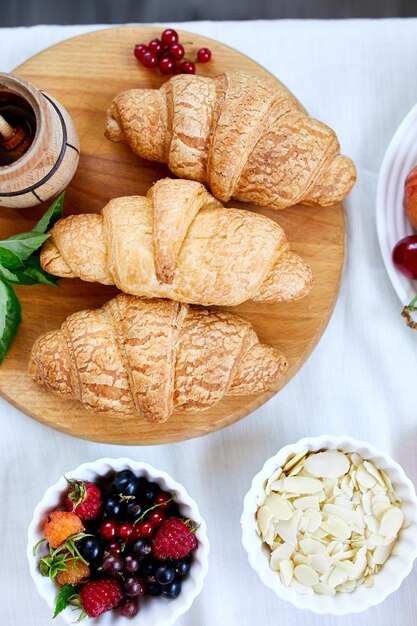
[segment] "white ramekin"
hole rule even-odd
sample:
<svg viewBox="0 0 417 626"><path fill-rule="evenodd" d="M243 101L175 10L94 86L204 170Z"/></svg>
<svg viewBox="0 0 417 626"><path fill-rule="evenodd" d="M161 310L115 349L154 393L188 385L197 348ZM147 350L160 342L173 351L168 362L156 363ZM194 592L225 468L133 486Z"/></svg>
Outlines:
<svg viewBox="0 0 417 626"><path fill-rule="evenodd" d="M193 565L188 576L184 581L181 593L175 600L156 598L142 603L137 618L130 620L133 624L138 622L143 626L168 626L174 624L180 616L187 611L201 590L208 568L209 543L206 532L206 524L199 512L197 504L188 494L184 487L169 476L166 472L159 470L148 464L125 458L115 459L103 458L94 462L82 464L72 471L66 473L66 477L93 481L112 472L128 469L160 485L162 490L176 493L176 500L184 517L192 519L199 525L196 535L198 542L198 547L194 554ZM65 478L63 477L48 489L36 507L28 531L27 555L31 576L40 595L45 599L53 614L58 590L57 585L47 577L41 576L37 570L39 555L33 557L33 547L42 537L42 527L48 512L60 506L67 485ZM118 614L117 609L105 613L93 621L101 626L109 625L126 626L128 620ZM73 624L78 615L69 606L60 615L67 624Z"/></svg>
<svg viewBox="0 0 417 626"><path fill-rule="evenodd" d="M243 545L248 554L250 564L257 573L264 584L275 592L278 597L291 603L299 609L307 609L319 614L344 615L363 611L384 601L388 595L397 590L412 568L413 562L417 555L417 500L414 486L405 474L402 468L387 455L365 442L355 440L347 436L338 436L325 435L313 438L305 438L292 445L287 445L265 463L262 469L253 479L251 487L244 500L244 509L241 517L242 537ZM303 595L291 588L282 585L278 573L272 570L269 565L270 550L263 542L257 531L256 512L258 508L256 498L263 490L265 482L277 468L285 464L288 457L304 450L318 451L325 449L337 449L347 452L356 452L365 459L373 462L378 469L384 470L392 481L396 494L401 500L401 508L408 526L400 531L395 553L389 557L378 574L374 576L374 587L366 588L362 585L350 593L337 593L333 596L314 594Z"/></svg>

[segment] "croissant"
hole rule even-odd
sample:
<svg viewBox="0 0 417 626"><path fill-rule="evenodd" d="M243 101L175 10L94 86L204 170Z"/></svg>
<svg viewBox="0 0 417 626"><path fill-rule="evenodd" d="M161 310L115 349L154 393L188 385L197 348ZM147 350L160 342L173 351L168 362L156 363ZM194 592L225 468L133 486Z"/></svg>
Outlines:
<svg viewBox="0 0 417 626"><path fill-rule="evenodd" d="M107 113L105 136L113 142L126 142L137 155L149 160L167 163L170 170L179 177L198 181L207 185L215 197L224 202L231 198L279 209L296 204L327 206L341 201L351 190L356 180L356 170L352 161L341 154L336 134L326 125L308 116L298 102L285 87L265 78L240 71L230 71L214 79L195 75L178 75L163 84L159 90L147 89L135 89L122 92L115 97Z"/></svg>
<svg viewBox="0 0 417 626"><path fill-rule="evenodd" d="M205 305L236 305L250 299L266 302L283 302L299 299L309 292L313 283L313 273L300 257L291 252L283 230L273 221L261 215L242 210L222 207L207 191L202 184L193 181L165 179L157 182L149 191L146 197L136 196L111 200L99 214L72 215L56 223L41 251L41 266L49 272L62 277L78 277L86 281L114 284L122 291L134 295L152 297L164 297L183 302Z"/></svg>
<svg viewBox="0 0 417 626"><path fill-rule="evenodd" d="M69 316L59 330L46 333L37 339L31 351L29 373L39 383L60 396L79 400L86 409L138 417L154 422L165 422L174 411L199 411L217 404L225 395L245 395L259 393L269 388L284 376L287 368L286 359L278 349L260 343L250 323L227 312L210 311L163 299L146 299L120 294L99 309L79 312Z"/></svg>

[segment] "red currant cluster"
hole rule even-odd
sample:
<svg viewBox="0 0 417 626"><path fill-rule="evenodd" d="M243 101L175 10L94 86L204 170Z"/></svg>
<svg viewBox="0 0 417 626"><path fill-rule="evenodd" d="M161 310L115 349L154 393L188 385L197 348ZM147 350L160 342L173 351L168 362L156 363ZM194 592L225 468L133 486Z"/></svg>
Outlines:
<svg viewBox="0 0 417 626"><path fill-rule="evenodd" d="M164 75L169 75L177 73L190 74L195 74L196 69L195 62L205 63L209 62L212 56L211 51L207 48L202 48L197 51L197 58L192 60L185 57L185 49L179 42L179 37L177 32L172 29L167 29L162 32L161 39L156 38L150 41L148 45L142 44L137 44L134 49L134 55L142 64L145 68L154 68L159 67L160 72Z"/></svg>

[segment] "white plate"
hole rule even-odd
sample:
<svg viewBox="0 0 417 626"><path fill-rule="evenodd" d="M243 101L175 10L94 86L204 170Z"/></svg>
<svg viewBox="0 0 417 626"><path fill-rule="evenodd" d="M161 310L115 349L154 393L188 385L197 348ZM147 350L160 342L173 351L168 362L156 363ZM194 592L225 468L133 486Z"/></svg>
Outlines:
<svg viewBox="0 0 417 626"><path fill-rule="evenodd" d="M417 105L415 105L405 118L392 138L384 157L379 176L377 189L376 212L377 231L381 251L385 266L393 286L403 305L407 305L417 294L417 282L407 278L397 270L392 261L392 249L399 240L414 232L403 208L404 183L408 173L417 163Z"/></svg>

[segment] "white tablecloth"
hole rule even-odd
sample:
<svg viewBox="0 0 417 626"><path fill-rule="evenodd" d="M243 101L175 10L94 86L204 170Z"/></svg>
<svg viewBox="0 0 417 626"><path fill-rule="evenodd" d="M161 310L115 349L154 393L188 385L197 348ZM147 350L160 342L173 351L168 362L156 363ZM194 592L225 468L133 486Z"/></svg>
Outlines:
<svg viewBox="0 0 417 626"><path fill-rule="evenodd" d="M48 485L79 463L105 456L126 455L149 462L173 474L197 500L208 525L211 544L210 570L202 592L188 613L177 622L182 626L259 626L281 624L288 626L329 626L337 622L340 626L413 626L417 625L416 567L398 592L378 607L363 614L344 618L320 617L298 610L278 599L260 583L241 546L239 521L243 499L252 479L265 460L282 446L303 436L329 433L350 435L369 441L394 456L417 485L417 432L415 380L417 334L407 329L399 315L401 306L387 278L379 252L375 226L375 194L378 170L388 142L403 117L417 100L417 20L392 20L380 21L282 21L190 23L181 27L218 39L245 52L276 74L298 97L312 114L336 129L344 152L354 159L358 168L358 182L348 202L348 257L341 294L332 319L318 347L295 379L276 397L241 422L211 436L162 447L127 448L85 442L45 428L0 400L1 518L0 551L0 623L9 626L44 626L50 623L50 611L37 594L28 573L25 554L26 530L34 507ZM40 49L93 27L40 26L32 28L0 29L0 71L9 71Z"/></svg>

